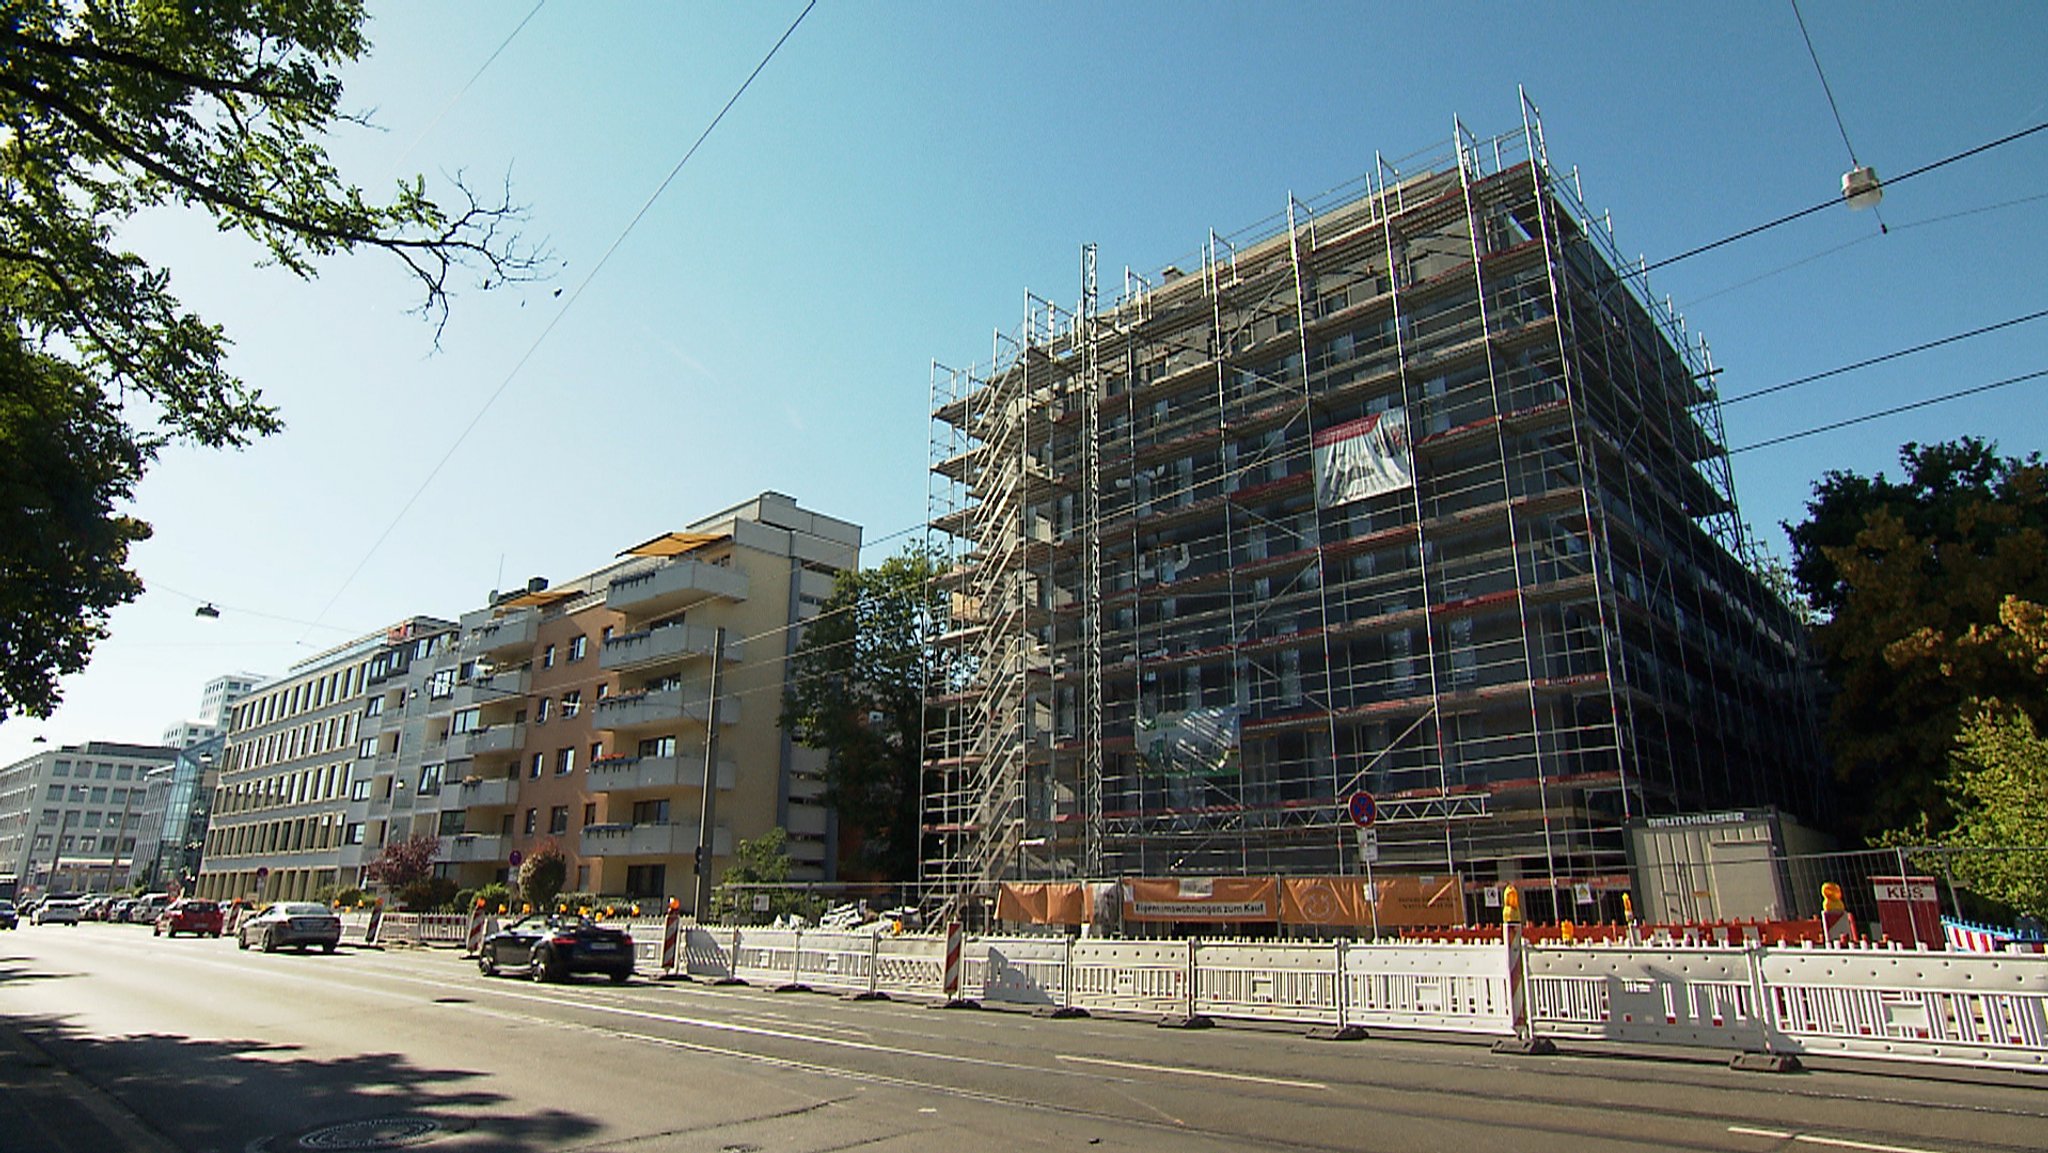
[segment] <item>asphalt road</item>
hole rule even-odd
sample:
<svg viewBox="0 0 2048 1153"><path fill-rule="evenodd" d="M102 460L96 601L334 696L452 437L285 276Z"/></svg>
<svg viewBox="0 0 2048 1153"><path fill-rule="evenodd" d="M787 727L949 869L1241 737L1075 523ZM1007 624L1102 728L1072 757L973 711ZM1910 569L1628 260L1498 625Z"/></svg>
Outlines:
<svg viewBox="0 0 2048 1153"><path fill-rule="evenodd" d="M1581 1153L1642 1149L1902 1153L2048 1147L2048 1080L2038 1075L1960 1074L1920 1067L1831 1065L1787 1076L1732 1071L1721 1054L1626 1054L1567 1044L1556 1058L1497 1056L1482 1042L1383 1036L1352 1043L1307 1040L1297 1029L1162 1030L1145 1020L1050 1020L1010 1011L973 1012L681 983L543 985L486 977L450 951L239 953L230 940L155 940L143 926L91 925L0 932L0 1021L69 1078L79 1100L22 1096L16 1112L37 1125L0 1124L3 1153L48 1153L67 1113L105 1125L69 1148L193 1153L380 1148L529 1151L966 1151L1059 1149L1228 1150L1428 1150ZM0 1045L0 1071L19 1058Z"/></svg>

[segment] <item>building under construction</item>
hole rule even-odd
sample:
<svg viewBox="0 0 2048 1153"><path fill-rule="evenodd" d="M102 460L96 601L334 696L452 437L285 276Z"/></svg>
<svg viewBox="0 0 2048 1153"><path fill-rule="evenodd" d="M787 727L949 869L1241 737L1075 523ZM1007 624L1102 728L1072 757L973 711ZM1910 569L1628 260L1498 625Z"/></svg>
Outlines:
<svg viewBox="0 0 2048 1153"><path fill-rule="evenodd" d="M1799 619L1764 579L1737 511L1709 352L1616 253L1609 228L1584 208L1576 176L1548 165L1538 113L1526 102L1520 128L1487 140L1457 124L1448 150L1393 164L1233 236L1211 234L1188 268L1125 277L1120 296L1102 301L1093 246L1082 249L1079 304L1068 308L1027 293L1021 328L998 336L989 364L933 370L931 532L949 607L927 700L926 887L954 904L1008 880L1362 872L1458 872L1472 895L1514 879L1537 915L1615 913L1606 893L1626 887L1624 825L1646 815L1765 804L1813 817L1822 777ZM1360 792L1377 800L1376 849L1367 854L1346 806Z"/></svg>

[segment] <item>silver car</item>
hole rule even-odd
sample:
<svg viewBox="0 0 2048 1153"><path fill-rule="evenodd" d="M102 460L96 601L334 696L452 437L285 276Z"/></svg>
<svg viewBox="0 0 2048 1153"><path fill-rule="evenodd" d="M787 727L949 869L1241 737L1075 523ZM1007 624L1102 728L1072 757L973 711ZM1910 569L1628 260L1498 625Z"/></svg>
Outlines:
<svg viewBox="0 0 2048 1153"><path fill-rule="evenodd" d="M325 905L307 902L276 902L242 923L237 932L238 948L260 947L264 952L274 952L283 947L296 947L302 951L315 945L332 954L341 939L342 928L339 916Z"/></svg>
<svg viewBox="0 0 2048 1153"><path fill-rule="evenodd" d="M42 903L36 910L35 921L37 925L56 924L68 924L75 927L81 920L82 901L71 899L51 899Z"/></svg>

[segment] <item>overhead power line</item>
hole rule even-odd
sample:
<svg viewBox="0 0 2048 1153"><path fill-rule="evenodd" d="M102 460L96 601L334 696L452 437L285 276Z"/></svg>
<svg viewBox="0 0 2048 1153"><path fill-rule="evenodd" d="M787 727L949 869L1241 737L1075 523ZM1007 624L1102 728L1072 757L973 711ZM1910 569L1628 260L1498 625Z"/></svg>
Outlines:
<svg viewBox="0 0 2048 1153"><path fill-rule="evenodd" d="M2048 317L2048 309L2033 313L1841 366L1728 398L1722 401L1723 407L1766 396L1825 379L2014 326Z"/></svg>
<svg viewBox="0 0 2048 1153"><path fill-rule="evenodd" d="M1781 444L1974 395L1988 392L2048 376L2048 368L1956 391L1850 418L1812 427L1729 450L1732 455Z"/></svg>

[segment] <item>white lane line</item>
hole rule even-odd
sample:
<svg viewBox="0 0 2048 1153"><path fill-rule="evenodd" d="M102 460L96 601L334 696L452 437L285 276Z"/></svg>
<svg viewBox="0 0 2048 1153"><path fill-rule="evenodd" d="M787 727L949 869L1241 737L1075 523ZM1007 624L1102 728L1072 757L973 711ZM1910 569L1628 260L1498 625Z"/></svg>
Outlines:
<svg viewBox="0 0 2048 1153"><path fill-rule="evenodd" d="M1866 1153L1940 1153L1929 1149L1869 1142L1804 1133L1730 1125L1726 1131L1733 1134L1836 1148L1856 1150Z"/></svg>
<svg viewBox="0 0 2048 1153"><path fill-rule="evenodd" d="M1055 1058L1060 1061L1098 1065L1139 1071L1168 1073L1271 1085L1275 1086L1327 1090L1329 1086L1323 1083L1217 1071L1194 1068L1123 1061L1055 1053Z"/></svg>

